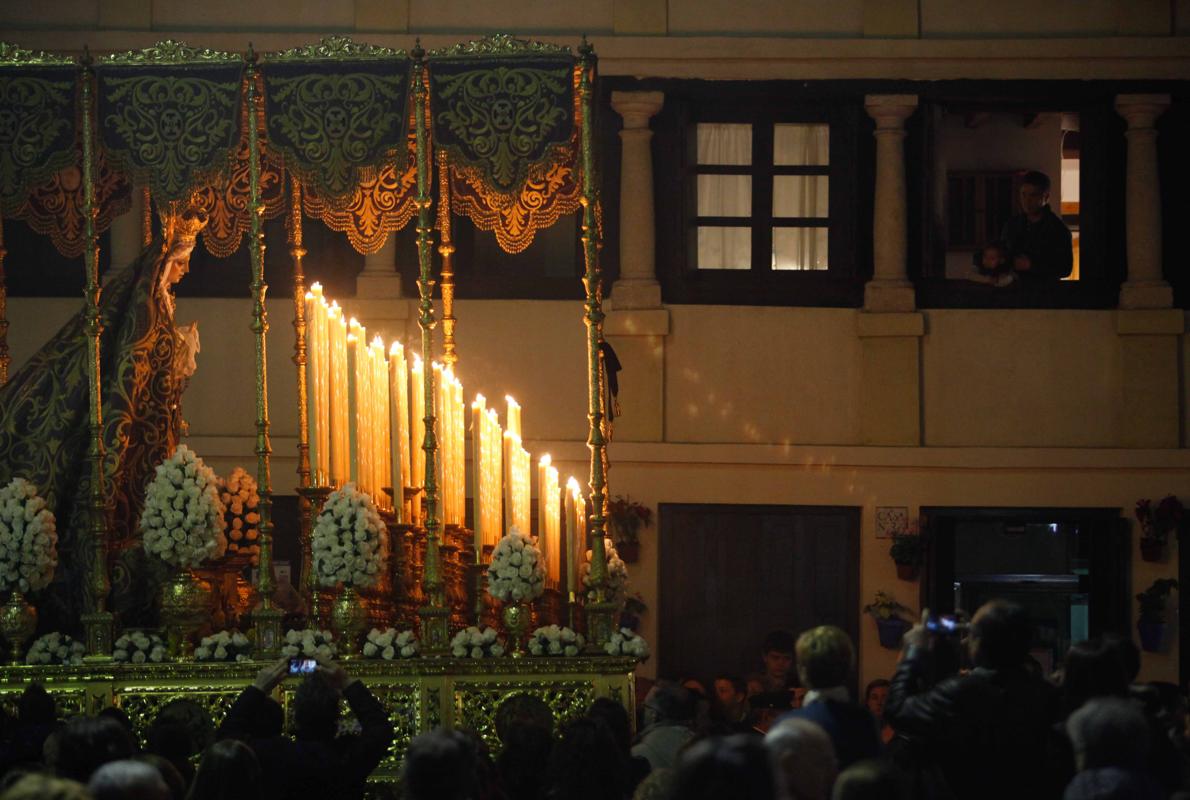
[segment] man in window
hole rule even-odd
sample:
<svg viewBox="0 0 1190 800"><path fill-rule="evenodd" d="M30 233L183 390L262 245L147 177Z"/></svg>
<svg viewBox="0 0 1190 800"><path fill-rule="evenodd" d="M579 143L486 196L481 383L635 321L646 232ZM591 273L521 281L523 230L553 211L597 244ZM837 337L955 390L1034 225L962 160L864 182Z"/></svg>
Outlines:
<svg viewBox="0 0 1190 800"><path fill-rule="evenodd" d="M1051 184L1048 176L1038 171L1030 171L1024 175L1019 192L1022 213L1011 218L1005 223L1000 240L1007 248L1012 269L1022 283L1031 284L1062 279L1071 273L1073 265L1072 236L1069 230L1049 206L1050 188Z"/></svg>

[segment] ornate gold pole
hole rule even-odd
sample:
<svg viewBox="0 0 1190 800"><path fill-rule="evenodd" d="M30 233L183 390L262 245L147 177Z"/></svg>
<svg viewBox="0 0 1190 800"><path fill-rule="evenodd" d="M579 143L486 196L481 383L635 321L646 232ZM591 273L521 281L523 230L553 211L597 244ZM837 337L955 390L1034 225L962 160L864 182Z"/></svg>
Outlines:
<svg viewBox="0 0 1190 800"><path fill-rule="evenodd" d="M260 524L260 549L256 591L259 604L253 612L257 654L266 657L274 656L280 649L281 610L273 606L274 578L272 571L272 502L267 382L267 333L269 326L265 304L267 286L264 281L264 260L265 246L263 228L264 204L261 197L260 180L260 148L258 127L255 123L261 111L256 82L256 56L250 44L247 67L247 86L250 196L249 201L250 223L249 250L252 272L253 320L251 328L255 336L256 396L256 445Z"/></svg>
<svg viewBox="0 0 1190 800"><path fill-rule="evenodd" d="M457 321L453 313L454 291L454 280L452 256L455 249L451 240L451 219L449 166L447 153L443 150L438 153L439 185L440 204L438 211L438 223L441 239L438 251L442 258L441 273L442 318L444 347L443 362L448 366L453 366L458 360L455 341L455 329Z"/></svg>
<svg viewBox="0 0 1190 800"><path fill-rule="evenodd" d="M146 186L142 190L142 217L141 221L142 233L142 248L148 248L152 241L152 199L150 187Z"/></svg>
<svg viewBox="0 0 1190 800"><path fill-rule="evenodd" d="M7 336L9 324L7 320L7 292L6 283L5 260L7 253L3 241L3 218L0 214L0 387L7 383L10 358Z"/></svg>
<svg viewBox="0 0 1190 800"><path fill-rule="evenodd" d="M95 200L95 163L93 121L92 76L89 53L86 53L81 77L83 161L84 214L86 243L84 249L86 280L85 294L86 302L85 317L89 348L87 362L89 385L89 438L88 457L91 475L89 511L89 526L94 546L91 581L92 599L91 608L82 616L87 642L87 660L92 661L110 661L113 632L113 616L107 609L107 598L111 588L108 573L107 507L105 485L103 429L100 370L102 322L100 306L101 288L99 280L98 239L96 224L98 210Z"/></svg>
<svg viewBox="0 0 1190 800"><path fill-rule="evenodd" d="M293 358L297 374L297 389L299 420L298 449L298 464L299 486L304 488L311 485L311 467L309 457L309 440L308 426L309 414L307 386L307 325L305 317L305 280L303 266L303 258L307 251L303 246L302 238L301 185L298 179L291 175L291 188L290 251L293 267L293 296L294 306L295 352Z"/></svg>
<svg viewBox="0 0 1190 800"><path fill-rule="evenodd" d="M415 62L413 80L415 113L418 196L417 242L419 265L419 324L421 331L425 405L423 449L425 453L424 506L427 534L423 581L426 604L419 609L422 651L427 655L443 655L448 651L450 610L445 603L445 585L441 553L442 531L438 508L439 492L436 474L437 443L435 429L434 398L434 371L432 367L432 334L435 324L433 311L432 242L431 200L429 193L431 169L427 130L424 50L417 43L412 53Z"/></svg>
<svg viewBox="0 0 1190 800"><path fill-rule="evenodd" d="M588 635L592 648L601 648L611 637L616 605L607 602L607 562L604 539L607 525L607 507L606 486L607 464L606 441L603 422L605 417L602 362L600 356L604 315L602 308L602 273L599 261L599 246L595 212L597 197L591 124L593 117L592 83L595 67L593 48L583 38L578 65L580 69L579 95L581 114L582 212L581 236L586 271L583 280L586 293L585 322L587 328L589 447L591 452L589 485L592 512L588 531L592 556L590 576L595 600L586 607Z"/></svg>

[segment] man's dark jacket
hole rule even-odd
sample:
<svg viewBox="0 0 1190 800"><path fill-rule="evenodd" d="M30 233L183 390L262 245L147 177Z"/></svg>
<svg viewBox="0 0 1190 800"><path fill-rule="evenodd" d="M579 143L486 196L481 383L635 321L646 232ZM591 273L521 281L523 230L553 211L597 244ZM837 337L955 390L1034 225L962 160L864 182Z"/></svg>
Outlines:
<svg viewBox="0 0 1190 800"><path fill-rule="evenodd" d="M289 738L280 733L280 706L256 687L248 687L234 702L220 730L220 737L243 739L253 748L261 764L265 800L354 800L363 796L366 779L383 759L392 743L395 733L382 705L361 682L355 681L344 689L343 694L361 727L359 735L340 736L330 740Z"/></svg>
<svg viewBox="0 0 1190 800"><path fill-rule="evenodd" d="M834 747L840 771L860 760L878 757L881 747L876 723L869 711L853 703L827 699L818 699L782 716L781 719L800 718L816 723L828 734Z"/></svg>
<svg viewBox="0 0 1190 800"><path fill-rule="evenodd" d="M1014 215L1005 223L1001 235L1001 240L1007 249L1010 265L1016 256L1025 255L1029 257L1031 265L1029 270L1017 273L1019 278L1027 282L1057 281L1071 274L1073 267L1072 234L1063 221L1046 205L1038 222L1031 222L1025 214Z"/></svg>
<svg viewBox="0 0 1190 800"><path fill-rule="evenodd" d="M1011 798L1015 800L1044 796L1043 770L1046 765L1048 732L1058 713L1057 692L1050 684L1020 668L997 670L980 667L965 675L948 678L930 688L927 683L929 669L925 653L911 646L892 679L883 715L899 734L920 742L924 751L932 754L956 798Z"/></svg>

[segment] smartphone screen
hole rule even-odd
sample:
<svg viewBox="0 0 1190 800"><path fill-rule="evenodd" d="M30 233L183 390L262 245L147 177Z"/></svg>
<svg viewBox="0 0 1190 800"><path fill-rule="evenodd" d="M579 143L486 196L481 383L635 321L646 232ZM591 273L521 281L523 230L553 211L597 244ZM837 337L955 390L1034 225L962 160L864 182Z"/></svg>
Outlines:
<svg viewBox="0 0 1190 800"><path fill-rule="evenodd" d="M926 625L927 630L934 632L945 633L952 633L956 631L958 627L958 623L955 617L949 615L940 617L932 617L927 620Z"/></svg>
<svg viewBox="0 0 1190 800"><path fill-rule="evenodd" d="M289 664L289 673L294 675L303 674L309 674L314 672L317 666L316 659L305 657L291 657Z"/></svg>

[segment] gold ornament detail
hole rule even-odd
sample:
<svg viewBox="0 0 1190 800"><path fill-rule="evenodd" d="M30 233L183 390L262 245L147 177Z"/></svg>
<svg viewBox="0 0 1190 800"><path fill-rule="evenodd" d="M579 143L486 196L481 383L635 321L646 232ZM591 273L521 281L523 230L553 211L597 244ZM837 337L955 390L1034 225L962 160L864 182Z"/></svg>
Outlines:
<svg viewBox="0 0 1190 800"><path fill-rule="evenodd" d="M8 644L11 658L16 663L20 663L25 643L35 632L38 618L36 609L26 601L21 592L13 590L8 600L0 609L0 630Z"/></svg>
<svg viewBox="0 0 1190 800"><path fill-rule="evenodd" d="M333 603L331 615L332 625L335 634L340 656L344 660L352 660L360 657L360 640L368 620L367 608L356 589L350 586L344 588Z"/></svg>
<svg viewBox="0 0 1190 800"><path fill-rule="evenodd" d="M505 629L510 639L508 643L511 656L518 659L525 656L524 638L529 628L531 616L531 611L527 605L518 603L511 603L504 606L502 613L502 617Z"/></svg>
<svg viewBox="0 0 1190 800"><path fill-rule="evenodd" d="M161 620L166 630L169 655L174 658L182 656L188 657L193 651L193 636L209 617L213 596L210 584L200 578L192 570L182 570L175 573L162 587Z"/></svg>

